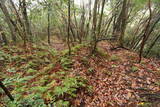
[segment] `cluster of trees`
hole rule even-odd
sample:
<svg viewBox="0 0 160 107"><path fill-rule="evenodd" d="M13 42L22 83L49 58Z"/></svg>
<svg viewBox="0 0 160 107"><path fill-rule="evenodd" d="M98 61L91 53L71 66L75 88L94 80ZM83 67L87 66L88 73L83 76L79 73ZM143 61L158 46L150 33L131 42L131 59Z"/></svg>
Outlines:
<svg viewBox="0 0 160 107"><path fill-rule="evenodd" d="M60 38L67 42L69 50L69 54L71 54L71 46L77 43L81 43L86 42L90 43L91 49L91 53L94 53L96 51L98 42L105 40L112 41L116 47L121 48L130 49L139 52L139 63L143 55L147 56L151 54L157 56L155 57L160 57L160 1L158 0L87 0L81 0L81 4L77 4L77 0L0 0L0 45L7 45L11 43L18 43L23 42L25 47L28 43L38 42L39 40L43 41L47 39L49 46L51 43L51 35L55 35ZM0 85L12 101L13 98L2 83L0 81Z"/></svg>
<svg viewBox="0 0 160 107"><path fill-rule="evenodd" d="M51 44L51 35L56 35L60 38L64 40L68 43L69 50L71 50L71 45L74 45L74 43L90 42L91 46L91 52L94 53L97 47L97 43L103 40L114 41L111 43L115 43L117 47L128 48L139 52L140 59L139 61L140 63L142 55L146 56L151 54L157 56L155 57L160 57L160 53L157 51L160 47L160 36L159 31L160 25L159 21L160 21L160 0L87 0L81 0L81 4L77 4L77 0L14 0L0 0L0 7L1 8L0 15L0 32L1 44L7 44L10 42L18 43L17 42L23 41L25 46L27 42L34 42L38 40L42 41L46 38L48 38L48 44ZM71 54L71 51L68 52Z"/></svg>

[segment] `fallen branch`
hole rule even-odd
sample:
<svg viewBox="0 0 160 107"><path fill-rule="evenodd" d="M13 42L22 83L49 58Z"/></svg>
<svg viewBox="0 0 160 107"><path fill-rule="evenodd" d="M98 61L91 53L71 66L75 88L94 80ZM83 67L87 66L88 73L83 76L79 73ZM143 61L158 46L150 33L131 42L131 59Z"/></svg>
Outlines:
<svg viewBox="0 0 160 107"><path fill-rule="evenodd" d="M103 41L107 40L108 42L108 40L111 41L116 39L114 38L102 38L100 39L99 39L96 41L97 43Z"/></svg>

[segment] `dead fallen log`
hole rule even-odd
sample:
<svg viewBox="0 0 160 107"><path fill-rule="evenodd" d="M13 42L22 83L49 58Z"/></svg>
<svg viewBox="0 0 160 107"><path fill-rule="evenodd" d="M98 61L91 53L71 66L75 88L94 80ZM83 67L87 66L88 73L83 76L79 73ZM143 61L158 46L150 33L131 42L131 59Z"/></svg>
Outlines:
<svg viewBox="0 0 160 107"><path fill-rule="evenodd" d="M0 86L3 90L7 96L8 96L11 101L14 101L14 99L10 92L9 91L1 81L0 82Z"/></svg>

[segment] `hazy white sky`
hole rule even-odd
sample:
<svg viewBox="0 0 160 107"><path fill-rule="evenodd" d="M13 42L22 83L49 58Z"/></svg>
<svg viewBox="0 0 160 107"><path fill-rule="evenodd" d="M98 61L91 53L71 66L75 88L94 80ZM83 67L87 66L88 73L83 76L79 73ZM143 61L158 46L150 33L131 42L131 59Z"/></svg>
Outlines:
<svg viewBox="0 0 160 107"><path fill-rule="evenodd" d="M83 3L81 2L87 3L90 1L88 0L75 0L75 3L78 4Z"/></svg>
<svg viewBox="0 0 160 107"><path fill-rule="evenodd" d="M75 0L75 4L80 5L82 5L84 2L85 5L89 4L89 0ZM92 5L93 7L94 1L94 0L91 0Z"/></svg>

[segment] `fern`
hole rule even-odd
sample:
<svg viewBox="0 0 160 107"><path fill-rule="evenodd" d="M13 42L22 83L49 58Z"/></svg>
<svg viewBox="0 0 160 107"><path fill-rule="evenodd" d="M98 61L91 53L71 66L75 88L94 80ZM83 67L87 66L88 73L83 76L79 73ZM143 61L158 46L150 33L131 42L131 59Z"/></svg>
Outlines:
<svg viewBox="0 0 160 107"><path fill-rule="evenodd" d="M73 64L72 60L68 57L62 57L60 61L61 64L64 69L65 70L69 70L67 69L71 68L72 64Z"/></svg>

